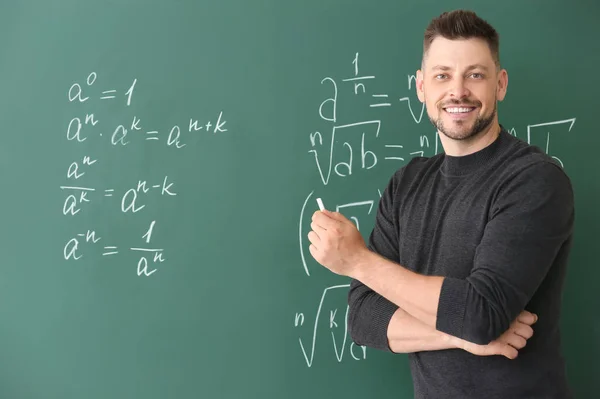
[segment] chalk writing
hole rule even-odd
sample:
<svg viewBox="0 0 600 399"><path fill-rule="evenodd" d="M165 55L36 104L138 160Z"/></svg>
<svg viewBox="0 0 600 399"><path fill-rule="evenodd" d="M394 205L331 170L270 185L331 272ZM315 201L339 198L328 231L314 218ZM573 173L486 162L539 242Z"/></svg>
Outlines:
<svg viewBox="0 0 600 399"><path fill-rule="evenodd" d="M330 309L329 316L326 320L328 324L335 356L339 363L343 360L348 339L347 323L349 307L345 306L345 313L344 320L338 323L338 319L336 319L338 308ZM322 315L325 300L327 293L335 290L342 291L342 297L346 297L342 290L347 290L350 284L338 285L325 288L321 297L314 320L310 348L306 347L302 338L298 339L300 348L308 367L312 367L314 360L319 328L323 323ZM351 341L349 351L354 360L362 360L366 359L366 347L360 346L360 350L356 350L354 342ZM298 328L304 325L304 313L296 313L294 320L294 326ZM344 332L339 334L336 340L336 334L337 330L341 330Z"/></svg>
<svg viewBox="0 0 600 399"><path fill-rule="evenodd" d="M87 152L90 145L99 144L102 139L109 142L111 147L120 148L143 143L163 143L168 148L181 149L204 135L216 135L228 132L225 111L220 110L212 115L195 116L164 126L154 126L140 114L118 117L117 123L114 116L78 111L65 122L66 142L76 144L84 143ZM123 188L122 184L116 187L111 184L90 184L96 170L104 166L102 160L86 155L73 159L66 168L66 180L58 186L65 195L61 213L68 217L80 217L95 202L105 205L113 206L124 215L143 214L147 204L144 200L153 195L172 200L178 197L177 179L166 173L158 176L141 177L148 180L133 179L130 185ZM125 245L115 242L107 242L94 230L76 233L67 239L63 249L63 258L68 261L76 261L83 258L85 252L96 245L103 258L114 258L125 250L138 255L137 275L147 277L155 274L159 265L165 261L165 249L150 243L158 222L153 219L142 236L142 242ZM140 81L134 76L124 84L113 85L93 70L85 79L73 82L65 93L70 104L85 103L89 107L108 102L130 108L137 95Z"/></svg>
<svg viewBox="0 0 600 399"><path fill-rule="evenodd" d="M136 186L133 186L124 192L121 197L120 209L124 213L130 212L135 213L143 209L146 205L139 205L139 196L146 194L153 190L160 193L159 196L176 196L177 194L174 188L174 183L169 181L169 177L165 176L159 184L150 184L146 181L138 181ZM63 207L63 214L73 216L77 214L81 211L82 204L91 202L94 193L99 190L95 188L91 187L63 185L60 188L70 193L65 199ZM68 177L77 179L83 176L84 172L76 175L77 168L69 167ZM102 189L105 197L112 197L116 190L111 188Z"/></svg>
<svg viewBox="0 0 600 399"><path fill-rule="evenodd" d="M115 146L125 146L130 144L132 140L141 140L143 135L146 141L158 141L163 137L167 146L179 149L187 145L183 141L189 139L179 125L173 125L167 129L161 130L145 129L140 118L134 116L131 125L127 124L121 124L106 127L95 118L94 114L86 114L85 118L74 117L70 120L66 128L67 141L85 142L88 138L100 137L104 137L107 132L110 139L110 143ZM224 118L223 110L218 113L213 122L209 119L204 122L191 118L189 124L189 129L187 133L202 131L213 135L229 131L225 126L227 122Z"/></svg>
<svg viewBox="0 0 600 399"><path fill-rule="evenodd" d="M419 116L417 117L414 112L412 108L411 101L411 97L407 96L399 99L400 102L406 102L407 105L410 113L414 122L419 123L421 122L425 108L425 103L421 103L421 110ZM416 81L416 79L415 75L408 75L408 90L414 94L414 89L412 89L412 81Z"/></svg>
<svg viewBox="0 0 600 399"><path fill-rule="evenodd" d="M567 132L570 132L577 118L571 118L569 119L540 123L527 126L527 142L533 145L537 145L549 155L564 167L564 163L556 156L550 154L550 131L558 132L563 131L568 126ZM544 142L533 141L532 132L536 135L540 134Z"/></svg>
<svg viewBox="0 0 600 399"><path fill-rule="evenodd" d="M79 260L84 256L83 250L79 245L88 244L93 245L98 243L103 238L98 236L95 230L88 230L84 233L78 233L73 237L68 240L63 248L63 255L65 260ZM153 264L165 262L164 253L164 249L151 247L136 246L134 247L128 247L129 251L141 254L137 266L137 275L149 276L156 272L156 267L149 271L149 257ZM119 254L118 246L112 245L102 245L102 256L107 257ZM157 221L152 221L147 231L141 236L145 243L149 244Z"/></svg>

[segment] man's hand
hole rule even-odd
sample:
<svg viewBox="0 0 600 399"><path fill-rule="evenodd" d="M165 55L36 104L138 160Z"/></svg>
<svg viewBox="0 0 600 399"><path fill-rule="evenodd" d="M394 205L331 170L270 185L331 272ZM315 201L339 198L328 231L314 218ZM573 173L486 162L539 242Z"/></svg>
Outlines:
<svg viewBox="0 0 600 399"><path fill-rule="evenodd" d="M486 345L479 345L456 338L456 346L478 356L502 355L510 359L515 359L518 354L518 350L522 349L526 344L527 340L532 337L533 333L532 325L538 320L538 316L524 310L511 325L508 330L497 339Z"/></svg>
<svg viewBox="0 0 600 399"><path fill-rule="evenodd" d="M308 238L311 244L309 248L311 254L316 261L334 273L341 275L352 277L353 273L360 265L365 254L369 252L363 238L354 223L338 212L325 210L315 212L312 217L311 230L308 234Z"/></svg>

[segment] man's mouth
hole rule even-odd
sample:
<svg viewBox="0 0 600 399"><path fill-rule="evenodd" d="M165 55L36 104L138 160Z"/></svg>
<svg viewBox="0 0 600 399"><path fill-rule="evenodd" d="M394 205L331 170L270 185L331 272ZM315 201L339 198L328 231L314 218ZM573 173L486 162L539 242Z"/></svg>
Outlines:
<svg viewBox="0 0 600 399"><path fill-rule="evenodd" d="M467 114L475 110L477 108L475 107L458 107L454 106L452 107L445 107L444 110L449 113L459 115L463 114Z"/></svg>

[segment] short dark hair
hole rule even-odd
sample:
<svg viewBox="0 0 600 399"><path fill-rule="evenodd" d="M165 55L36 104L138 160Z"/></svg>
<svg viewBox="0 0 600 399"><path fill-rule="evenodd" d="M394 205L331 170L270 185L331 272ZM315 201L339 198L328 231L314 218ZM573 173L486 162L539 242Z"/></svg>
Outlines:
<svg viewBox="0 0 600 399"><path fill-rule="evenodd" d="M423 46L423 57L424 59L431 44L436 37L440 36L450 40L477 38L485 40L489 47L496 65L499 69L500 65L499 46L499 36L496 30L486 21L477 15L475 12L467 10L453 10L455 11L445 12L431 21L425 30Z"/></svg>

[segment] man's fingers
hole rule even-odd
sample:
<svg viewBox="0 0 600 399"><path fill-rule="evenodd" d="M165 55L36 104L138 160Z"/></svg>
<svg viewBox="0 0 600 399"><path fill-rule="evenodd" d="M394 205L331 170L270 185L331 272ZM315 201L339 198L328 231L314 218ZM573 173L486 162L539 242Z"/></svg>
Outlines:
<svg viewBox="0 0 600 399"><path fill-rule="evenodd" d="M528 325L523 323L517 322L514 327L510 327L514 332L516 334L526 339L532 338L534 331L532 327Z"/></svg>
<svg viewBox="0 0 600 399"><path fill-rule="evenodd" d="M521 336L516 334L511 334L507 337L505 342L514 348L518 350L521 349L526 346L527 340Z"/></svg>
<svg viewBox="0 0 600 399"><path fill-rule="evenodd" d="M517 320L521 322L526 324L531 325L537 322L538 317L534 314L527 311L522 311L517 318Z"/></svg>
<svg viewBox="0 0 600 399"><path fill-rule="evenodd" d="M348 220L342 213L330 211L326 210L328 211L325 211L326 215L337 221L343 222Z"/></svg>
<svg viewBox="0 0 600 399"><path fill-rule="evenodd" d="M504 347L502 353L504 356L512 360L513 359L515 359L518 355L518 350L513 347L510 345L504 345Z"/></svg>
<svg viewBox="0 0 600 399"><path fill-rule="evenodd" d="M340 222L333 217L329 216L333 212L317 211L313 215L312 222L321 227L325 229L329 229L335 227Z"/></svg>
<svg viewBox="0 0 600 399"><path fill-rule="evenodd" d="M528 339L533 336L533 328L526 322L534 322L536 318L533 314L523 314L525 322L517 320L511 324L510 328L495 341L489 345L492 346L495 353L502 355L510 359L515 359L518 355L518 351L524 348L527 344Z"/></svg>
<svg viewBox="0 0 600 399"><path fill-rule="evenodd" d="M316 249L320 242L320 240L318 236L314 231L310 231L307 236L310 242L315 248Z"/></svg>
<svg viewBox="0 0 600 399"><path fill-rule="evenodd" d="M312 222L311 225L311 229L321 238L323 235L327 230L314 222Z"/></svg>
<svg viewBox="0 0 600 399"><path fill-rule="evenodd" d="M318 251L316 247L312 244L309 247L309 251L315 260L317 259L317 253Z"/></svg>
<svg viewBox="0 0 600 399"><path fill-rule="evenodd" d="M518 350L509 344L499 340L497 340L487 345L488 352L484 355L499 355L504 356L510 359L516 358L518 354Z"/></svg>

